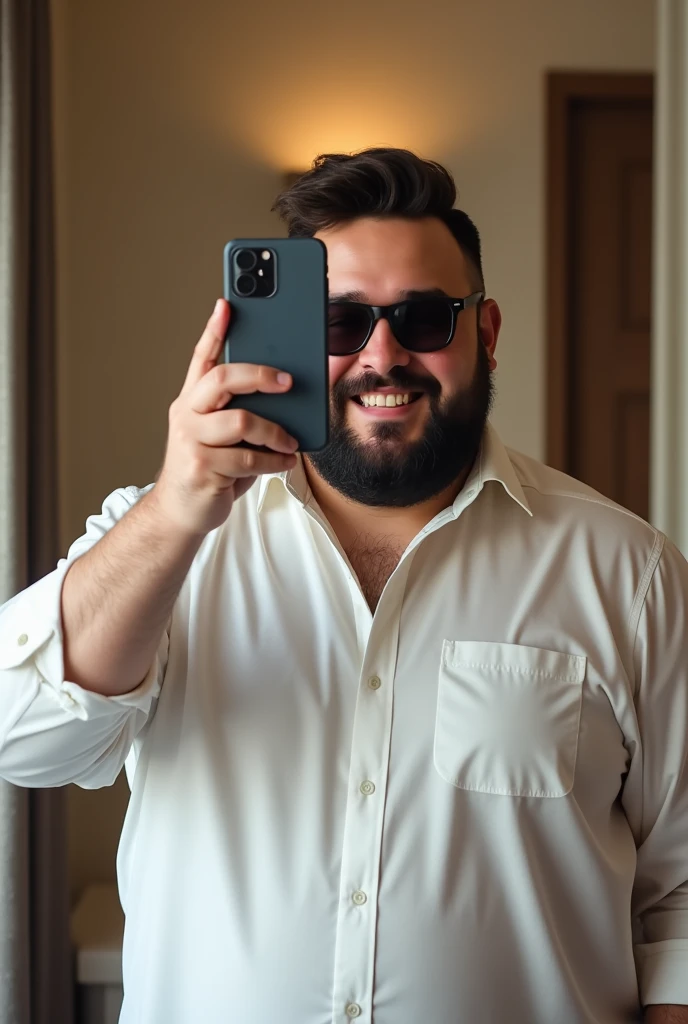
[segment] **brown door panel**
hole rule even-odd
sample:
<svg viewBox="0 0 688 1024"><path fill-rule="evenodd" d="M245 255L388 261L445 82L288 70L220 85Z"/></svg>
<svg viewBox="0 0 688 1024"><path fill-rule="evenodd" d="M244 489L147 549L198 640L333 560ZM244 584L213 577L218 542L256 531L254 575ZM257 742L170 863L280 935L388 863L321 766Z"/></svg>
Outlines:
<svg viewBox="0 0 688 1024"><path fill-rule="evenodd" d="M550 173L549 296L550 350L549 401L550 449L557 465L644 517L648 517L649 493L651 253L652 231L652 85L650 76L569 75L550 83Z"/></svg>

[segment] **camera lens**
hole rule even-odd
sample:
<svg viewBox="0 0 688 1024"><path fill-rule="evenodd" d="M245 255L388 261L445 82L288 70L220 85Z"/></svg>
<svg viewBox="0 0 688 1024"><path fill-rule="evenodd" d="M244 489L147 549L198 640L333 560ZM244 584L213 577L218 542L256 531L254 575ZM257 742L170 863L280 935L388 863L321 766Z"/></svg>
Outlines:
<svg viewBox="0 0 688 1024"><path fill-rule="evenodd" d="M235 259L236 265L239 270L246 271L252 270L255 266L257 262L257 258L255 252L249 249L242 249L237 254Z"/></svg>
<svg viewBox="0 0 688 1024"><path fill-rule="evenodd" d="M249 296L253 294L257 287L257 283L252 275L243 273L238 276L235 283L235 289L238 294L244 296Z"/></svg>

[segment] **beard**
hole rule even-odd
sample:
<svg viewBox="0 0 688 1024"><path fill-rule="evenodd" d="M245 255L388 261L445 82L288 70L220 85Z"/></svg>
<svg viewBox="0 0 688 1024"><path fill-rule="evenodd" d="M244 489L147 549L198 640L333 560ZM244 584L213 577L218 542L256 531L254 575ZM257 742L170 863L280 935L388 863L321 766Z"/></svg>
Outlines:
<svg viewBox="0 0 688 1024"><path fill-rule="evenodd" d="M411 374L402 367L393 367L385 379L371 372L354 379L340 380L332 388L330 441L324 450L309 454L308 460L322 479L350 500L363 505L378 507L411 507L435 497L446 489L473 465L478 452L495 393L494 378L484 345L479 340L477 364L473 379L468 386L443 400L437 378ZM387 386L402 388L410 392L424 391L430 406L428 420L422 437L413 442L403 442L405 424L393 421L373 422L370 439L362 440L346 423L347 402L355 395L372 391Z"/></svg>

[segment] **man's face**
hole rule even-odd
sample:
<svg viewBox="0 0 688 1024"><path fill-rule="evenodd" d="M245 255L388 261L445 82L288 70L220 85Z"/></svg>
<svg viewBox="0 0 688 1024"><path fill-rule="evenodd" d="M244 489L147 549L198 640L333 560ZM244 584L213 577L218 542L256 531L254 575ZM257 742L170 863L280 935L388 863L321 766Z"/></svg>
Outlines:
<svg viewBox="0 0 688 1024"><path fill-rule="evenodd" d="M489 300L483 307L480 333L476 307L459 312L453 341L445 348L431 353L410 353L397 341L387 320L380 320L363 351L353 355L329 357L331 396L331 440L326 450L308 456L318 474L353 501L376 506L411 506L443 492L475 459L491 400L494 354L500 319L496 304ZM375 305L388 305L405 299L409 293L440 292L457 299L478 290L474 274L448 228L439 219L362 218L317 234L327 247L330 299L346 297ZM359 398L360 394L410 394L409 404L366 407Z"/></svg>

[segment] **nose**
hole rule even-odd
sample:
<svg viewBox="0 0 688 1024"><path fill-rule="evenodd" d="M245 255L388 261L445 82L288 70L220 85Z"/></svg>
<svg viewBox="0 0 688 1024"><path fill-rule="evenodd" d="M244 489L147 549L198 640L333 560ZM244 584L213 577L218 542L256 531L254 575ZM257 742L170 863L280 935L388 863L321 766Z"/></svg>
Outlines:
<svg viewBox="0 0 688 1024"><path fill-rule="evenodd" d="M359 355L359 363L363 369L373 370L382 376L388 373L393 366L407 366L411 359L411 355L396 339L387 320L381 318L376 324L372 334L365 347Z"/></svg>

